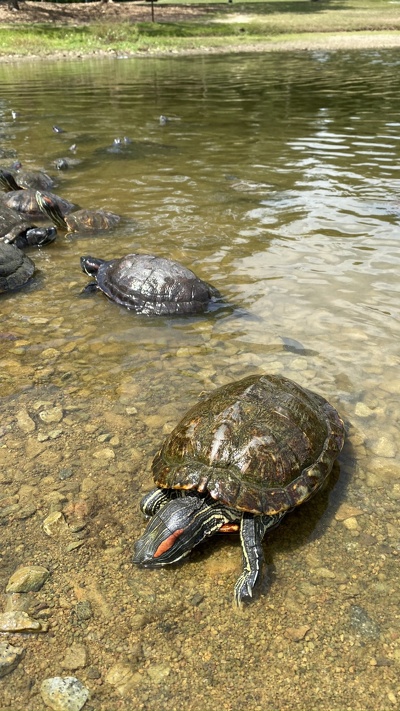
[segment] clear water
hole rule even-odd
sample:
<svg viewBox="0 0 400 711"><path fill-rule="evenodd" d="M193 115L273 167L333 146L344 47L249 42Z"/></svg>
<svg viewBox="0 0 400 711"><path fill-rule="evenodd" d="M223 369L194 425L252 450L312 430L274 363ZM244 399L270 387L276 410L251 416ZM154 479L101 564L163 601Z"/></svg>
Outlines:
<svg viewBox="0 0 400 711"><path fill-rule="evenodd" d="M20 292L0 296L1 460L3 471L4 586L19 564L46 564L54 574L39 595L52 601L50 619L59 648L45 635L28 647L24 674L35 680L28 689L19 667L7 705L21 699L28 709L40 708L37 692L42 678L59 674L63 648L75 639L88 645L92 665L76 673L94 693L93 709L129 708L134 698L141 708L189 709L328 708L397 708L400 702L396 668L400 660L397 570L400 483L399 430L400 101L399 60L395 51L318 53L44 63L0 66L0 155L3 168L17 155L25 169L44 169L58 178L57 193L85 207L103 207L126 218L110 235L60 237L49 248L29 252L38 267L34 280ZM263 371L281 373L321 393L336 406L347 423L348 437L328 491L287 519L265 544L268 575L252 605L239 617L231 608L233 584L240 571L240 543L234 536L212 542L178 568L152 572L131 569L132 543L144 527L138 501L151 484L150 460L165 435L201 393L248 374ZM175 258L220 289L229 307L203 317L139 318L98 294L81 296L88 279L80 270L79 257L88 254L108 260L137 250ZM67 552L69 541L44 535L41 523L51 511L60 510L70 524L82 506L86 537L82 546ZM98 612L83 630L59 613L86 595ZM124 692L107 678L107 670L124 660L139 677ZM80 161L66 172L57 172L51 164L63 155ZM131 139L118 153L111 149L117 136ZM103 685L87 675L93 667L99 668ZM142 613L147 621L131 626L130 619ZM33 512L26 518L17 513L29 504ZM295 642L293 630L310 628ZM365 618L376 626L366 633ZM369 698L360 691L368 682ZM161 126L160 114L171 119Z"/></svg>

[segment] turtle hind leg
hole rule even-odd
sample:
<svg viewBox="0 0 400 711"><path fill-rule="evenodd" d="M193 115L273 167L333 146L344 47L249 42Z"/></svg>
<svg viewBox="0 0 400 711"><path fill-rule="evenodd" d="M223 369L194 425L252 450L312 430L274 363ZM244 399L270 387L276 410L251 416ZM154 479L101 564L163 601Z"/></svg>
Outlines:
<svg viewBox="0 0 400 711"><path fill-rule="evenodd" d="M245 599L251 598L253 594L253 589L256 583L263 560L262 540L267 530L275 527L280 523L286 512L284 512L271 516L243 513L240 526L240 536L242 545L243 559L243 571L235 584L234 593L234 600L237 606L241 607Z"/></svg>

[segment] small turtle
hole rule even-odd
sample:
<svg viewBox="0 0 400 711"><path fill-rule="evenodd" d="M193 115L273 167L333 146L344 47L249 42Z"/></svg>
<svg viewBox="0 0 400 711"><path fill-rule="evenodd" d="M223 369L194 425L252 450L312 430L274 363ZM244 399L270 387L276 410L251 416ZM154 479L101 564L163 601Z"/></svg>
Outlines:
<svg viewBox="0 0 400 711"><path fill-rule="evenodd" d="M10 171L0 170L0 185L6 192L0 198L0 202L7 207L11 208L22 214L30 215L32 217L41 217L42 213L37 203L36 196L38 192L34 189L28 188L26 189L19 187ZM56 202L61 210L62 214L67 214L78 207L76 205L50 192L47 191L42 194Z"/></svg>
<svg viewBox="0 0 400 711"><path fill-rule="evenodd" d="M177 562L207 537L217 532L231 532L233 527L239 528L243 553L243 571L236 583L234 596L237 606L251 596L262 562L262 540L266 531L277 526L287 512L309 499L322 487L344 443L344 425L336 410L321 396L279 375L254 375L221 387L191 409L167 438L153 461L152 470L157 488L142 498L141 509L145 514L152 517L143 535L136 543L133 562L141 566L154 568Z"/></svg>
<svg viewBox="0 0 400 711"><path fill-rule="evenodd" d="M120 220L119 216L111 212L100 210L90 210L82 209L64 216L57 201L48 194L37 192L36 197L37 203L42 213L46 216L60 229L69 232L95 232L108 230L115 226Z"/></svg>
<svg viewBox="0 0 400 711"><path fill-rule="evenodd" d="M53 242L57 235L57 231L55 227L36 226L31 221L12 209L0 204L0 242L13 244L17 247L22 248L33 246L41 247Z"/></svg>
<svg viewBox="0 0 400 711"><path fill-rule="evenodd" d="M33 275L35 268L34 262L15 246L11 244L5 244L0 242L0 293L16 290L25 284Z"/></svg>
<svg viewBox="0 0 400 711"><path fill-rule="evenodd" d="M212 303L221 298L218 291L195 275L192 271L173 260L149 254L134 253L119 259L106 261L89 256L81 257L81 266L84 272L96 279L96 283L88 285L89 290L98 288L114 301L119 304L133 310L137 313L148 315L192 314L206 311Z"/></svg>

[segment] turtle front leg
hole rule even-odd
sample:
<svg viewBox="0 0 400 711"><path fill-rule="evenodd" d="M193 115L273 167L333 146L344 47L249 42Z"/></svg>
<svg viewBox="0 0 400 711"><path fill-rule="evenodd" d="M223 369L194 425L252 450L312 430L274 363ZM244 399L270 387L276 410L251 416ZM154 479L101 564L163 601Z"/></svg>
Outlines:
<svg viewBox="0 0 400 711"><path fill-rule="evenodd" d="M241 607L245 598L251 598L253 593L253 589L258 577L263 560L262 540L267 530L276 527L280 522L284 516L285 512L271 516L257 515L246 513L242 515L240 527L240 536L242 545L243 559L243 572L236 582L234 590L234 599L237 606Z"/></svg>

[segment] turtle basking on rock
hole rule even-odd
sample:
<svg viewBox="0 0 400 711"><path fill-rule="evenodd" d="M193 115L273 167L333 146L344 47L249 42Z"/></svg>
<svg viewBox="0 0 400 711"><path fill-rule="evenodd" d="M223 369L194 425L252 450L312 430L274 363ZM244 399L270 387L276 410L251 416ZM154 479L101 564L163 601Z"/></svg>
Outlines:
<svg viewBox="0 0 400 711"><path fill-rule="evenodd" d="M238 606L251 597L263 560L262 540L266 532L276 527L287 513L315 495L325 482L344 443L344 425L336 410L321 396L280 375L254 375L219 388L192 408L165 440L152 465L153 476L157 487L142 499L141 510L151 518L144 533L135 545L133 562L140 566L154 568L177 562L189 554L194 547L213 534L239 529L243 555L243 570L235 585L234 598Z"/></svg>
<svg viewBox="0 0 400 711"><path fill-rule="evenodd" d="M106 261L89 256L81 257L81 266L84 272L96 279L87 289L99 289L118 304L143 315L173 315L203 313L214 303L221 299L218 291L195 275L191 270L173 260L149 254L134 253L119 259Z"/></svg>

